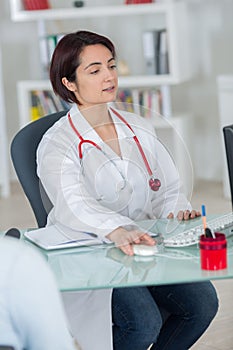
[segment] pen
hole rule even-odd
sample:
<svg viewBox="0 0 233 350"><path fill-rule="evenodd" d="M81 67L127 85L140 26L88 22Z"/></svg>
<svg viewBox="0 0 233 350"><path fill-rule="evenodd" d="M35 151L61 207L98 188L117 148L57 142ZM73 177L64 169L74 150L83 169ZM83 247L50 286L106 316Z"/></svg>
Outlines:
<svg viewBox="0 0 233 350"><path fill-rule="evenodd" d="M79 240L75 240L65 241L57 244L57 246L62 245L66 245L75 243L79 242L81 242L79 243L84 242L88 240L89 242L89 239L77 239Z"/></svg>
<svg viewBox="0 0 233 350"><path fill-rule="evenodd" d="M206 212L205 205L202 205L202 218L204 231L204 235L207 237L216 238L215 234L213 233L215 232L210 231L212 230L208 228L206 222Z"/></svg>
<svg viewBox="0 0 233 350"><path fill-rule="evenodd" d="M203 205L201 206L202 212L202 219L204 231L204 235L205 233L205 231L207 227L206 222L206 212L205 205Z"/></svg>

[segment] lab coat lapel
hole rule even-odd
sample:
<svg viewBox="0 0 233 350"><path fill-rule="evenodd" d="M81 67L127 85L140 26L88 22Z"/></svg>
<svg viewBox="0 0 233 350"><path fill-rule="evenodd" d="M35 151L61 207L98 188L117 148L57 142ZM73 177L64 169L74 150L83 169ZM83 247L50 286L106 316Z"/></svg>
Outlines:
<svg viewBox="0 0 233 350"><path fill-rule="evenodd" d="M95 131L83 116L76 105L75 105L71 108L70 113L74 125L77 129L78 131L81 135L84 140L90 140L98 144L102 143L101 142L101 139Z"/></svg>
<svg viewBox="0 0 233 350"><path fill-rule="evenodd" d="M130 156L133 150L133 138L134 134L125 123L120 120L114 113L110 111L116 130L117 133L120 146L121 154L123 159L127 159L131 157ZM128 163L125 164L128 165Z"/></svg>
<svg viewBox="0 0 233 350"><path fill-rule="evenodd" d="M115 125L118 136L119 141L121 150L122 158L135 161L143 167L145 166L141 155L136 144L134 139L135 133L123 122L113 113L111 113ZM129 170L129 168L131 164L130 160L129 162L124 163L127 168L124 170ZM124 113L125 112L120 112L124 119L126 119ZM138 139L140 135L137 134Z"/></svg>

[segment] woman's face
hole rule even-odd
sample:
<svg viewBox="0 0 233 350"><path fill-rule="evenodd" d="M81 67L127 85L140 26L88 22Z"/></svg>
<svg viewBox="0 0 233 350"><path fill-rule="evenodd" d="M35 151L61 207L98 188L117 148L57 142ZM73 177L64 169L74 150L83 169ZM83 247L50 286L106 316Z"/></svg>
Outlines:
<svg viewBox="0 0 233 350"><path fill-rule="evenodd" d="M103 45L97 44L95 45L90 45L85 47L80 56L80 64L76 71L76 82L71 84L76 97L81 104L80 109L88 108L97 104L107 103L115 100L118 86L118 79L115 59L113 57L111 51Z"/></svg>

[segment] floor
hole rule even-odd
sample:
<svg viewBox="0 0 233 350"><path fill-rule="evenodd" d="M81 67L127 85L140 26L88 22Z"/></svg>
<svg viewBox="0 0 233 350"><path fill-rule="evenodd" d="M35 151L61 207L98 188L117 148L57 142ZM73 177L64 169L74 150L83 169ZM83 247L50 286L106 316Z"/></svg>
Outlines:
<svg viewBox="0 0 233 350"><path fill-rule="evenodd" d="M194 350L233 350L233 280L222 280L213 282L216 287L218 293L220 304L220 308L216 317L204 335L200 339L191 349ZM4 231L12 227L22 228L29 227L36 227L36 223L30 207L20 187L17 183L13 183L11 187L12 193L10 197L6 199L0 199L0 230ZM207 214L223 214L231 211L231 204L230 200L224 198L223 196L221 183L213 182L199 181L196 185L194 189L191 201L194 208L200 210L202 204L206 204ZM173 349L176 350L184 350L182 349Z"/></svg>

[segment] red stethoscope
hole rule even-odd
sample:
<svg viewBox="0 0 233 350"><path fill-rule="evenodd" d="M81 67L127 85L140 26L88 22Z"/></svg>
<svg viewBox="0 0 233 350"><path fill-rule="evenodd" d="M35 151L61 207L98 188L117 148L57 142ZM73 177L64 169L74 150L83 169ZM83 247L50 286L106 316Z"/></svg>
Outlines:
<svg viewBox="0 0 233 350"><path fill-rule="evenodd" d="M136 144L141 155L149 175L150 176L149 183L150 188L154 191L158 191L161 185L161 181L157 178L154 177L151 169L145 154L139 141L132 128L128 123L117 111L110 107L111 111L132 131L134 135L133 138ZM82 151L82 147L84 143L88 143L95 147L101 151L101 147L93 141L84 139L78 131L76 127L75 127L71 118L70 113L68 113L68 119L71 126L73 130L76 134L80 140L78 147L79 158L82 159L83 155Z"/></svg>

